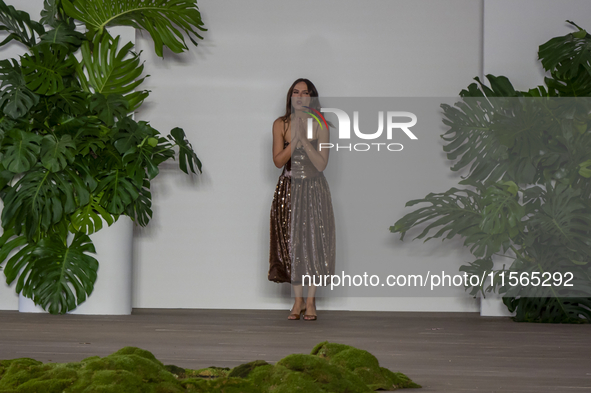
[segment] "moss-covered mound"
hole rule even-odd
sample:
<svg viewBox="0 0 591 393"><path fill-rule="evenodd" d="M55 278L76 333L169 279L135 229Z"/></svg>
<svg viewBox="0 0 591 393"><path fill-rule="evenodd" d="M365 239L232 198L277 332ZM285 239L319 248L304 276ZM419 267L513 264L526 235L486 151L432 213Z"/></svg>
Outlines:
<svg viewBox="0 0 591 393"><path fill-rule="evenodd" d="M420 388L421 386L413 382L405 375L401 373L395 373L385 368L379 366L377 358L367 351L341 344L324 342L319 344L313 349L311 354L328 361L328 363L345 369L351 372L361 379L371 390L394 390L404 388Z"/></svg>
<svg viewBox="0 0 591 393"><path fill-rule="evenodd" d="M0 381L0 392L5 393L59 393L63 392L106 393L116 392L145 393L168 393L185 392L174 375L166 370L163 364L156 359L152 353L138 348L126 347L104 358L94 357L88 358L78 363L50 364L45 364L29 359L18 359L1 362L3 370Z"/></svg>
<svg viewBox="0 0 591 393"><path fill-rule="evenodd" d="M214 367L198 370L185 369L172 365L165 366L149 352L138 348L126 347L104 358L90 357L78 363L46 364L27 358L0 361L0 393L182 393L216 392L221 393L253 393L264 392L281 393L304 392L345 392L349 393L419 387L404 375L380 367L376 358L368 352L349 346L324 342L314 348L311 355L295 354L287 356L275 365L259 360L241 365L233 369Z"/></svg>

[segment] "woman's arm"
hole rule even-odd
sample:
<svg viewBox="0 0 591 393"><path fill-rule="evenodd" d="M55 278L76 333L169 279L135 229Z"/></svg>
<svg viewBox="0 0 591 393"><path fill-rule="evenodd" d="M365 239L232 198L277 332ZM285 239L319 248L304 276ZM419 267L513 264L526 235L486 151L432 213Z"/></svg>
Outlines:
<svg viewBox="0 0 591 393"><path fill-rule="evenodd" d="M273 161L276 167L281 168L288 162L291 157L291 149L290 145L284 148L284 121L279 117L273 124Z"/></svg>
<svg viewBox="0 0 591 393"><path fill-rule="evenodd" d="M315 130L318 137L317 148L314 147L307 138L306 136L301 134L305 127L298 127L300 131L299 135L298 135L304 149L310 160L317 170L321 172L326 168L328 162L329 150L326 146L323 150L319 150L323 143L329 143L329 129L320 128L316 122L315 124Z"/></svg>

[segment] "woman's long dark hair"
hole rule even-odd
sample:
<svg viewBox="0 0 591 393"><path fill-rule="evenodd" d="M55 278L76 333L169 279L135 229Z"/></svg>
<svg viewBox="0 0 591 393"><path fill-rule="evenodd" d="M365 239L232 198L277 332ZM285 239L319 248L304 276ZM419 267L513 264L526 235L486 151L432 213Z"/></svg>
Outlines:
<svg viewBox="0 0 591 393"><path fill-rule="evenodd" d="M318 92L314 84L309 80L304 78L300 78L293 82L287 93L286 106L286 110L285 114L281 118L284 122L288 122L290 120L293 109L291 102L293 91L295 87L298 83L302 82L306 83L308 92L309 92L311 98L310 107L320 111L320 105L318 96Z"/></svg>

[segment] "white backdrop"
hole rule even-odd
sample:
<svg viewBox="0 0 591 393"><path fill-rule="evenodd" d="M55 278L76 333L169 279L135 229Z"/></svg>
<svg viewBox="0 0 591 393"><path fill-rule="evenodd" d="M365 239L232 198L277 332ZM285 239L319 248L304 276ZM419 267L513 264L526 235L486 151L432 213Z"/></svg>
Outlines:
<svg viewBox="0 0 591 393"><path fill-rule="evenodd" d="M456 96L481 70L481 2L470 0L422 0L350 2L336 1L224 1L200 1L205 24L210 30L198 47L186 54L161 60L150 54L150 40L137 37L138 46L147 57L148 88L153 91L150 104L138 114L140 119L149 119L156 128L166 130L178 125L186 130L204 164L204 174L192 183L182 174L164 173L154 185L155 217L149 228L141 230L137 239L134 294L136 307L195 308L286 308L290 306L289 287L267 282L270 204L280 170L274 167L271 157L271 124L284 107L287 90L294 79L302 76L313 80L323 96ZM330 299L319 302L319 308L391 310L475 310L474 300L468 297L461 299L417 299L395 298L373 299ZM459 253L441 255L438 242L422 248L420 244L400 244L400 252L392 255L393 264L431 263L435 266L446 265L457 271ZM417 171L431 170L430 177L416 185L414 197L423 197L436 184L445 190L450 183L435 132L430 147L433 159ZM391 210L376 225L382 232L383 240L376 254L386 252L397 237L386 230L400 215L410 193L402 192L390 198ZM337 272L340 258L356 247L354 243L344 244L337 239ZM337 236L346 230L339 225L341 215L336 206ZM332 195L339 195L339 190L331 185Z"/></svg>
<svg viewBox="0 0 591 393"><path fill-rule="evenodd" d="M591 16L591 7L585 7L586 0L371 0L365 1L321 0L275 1L203 0L199 3L208 32L204 33L205 40L185 54L177 55L166 52L164 61L153 54L150 40L138 34L135 39L146 61L146 73L151 75L143 87L153 91L138 116L165 133L177 125L185 129L204 165L204 174L189 178L168 164L153 184L154 218L147 228L136 229L134 251L134 308L289 308L289 287L267 282L269 211L274 188L280 172L271 161L271 123L281 114L287 89L295 78L306 77L314 81L323 96L353 96L444 97L455 96L482 72L506 75L521 89L542 82L535 62L537 46L553 36L565 34L564 19L573 19L581 24ZM408 169L417 173L412 186L389 198L389 209L375 225L384 228L382 254L391 250L393 241L398 251L392 255L393 265L414 264L453 271L471 257L458 243L398 242L387 230L404 212L404 202L432 191L443 191L455 184L435 133L424 146L425 160ZM478 311L478 303L466 295L458 298L357 298L327 299L319 302L319 309L439 311ZM0 285L0 309L17 309L17 302L10 289ZM41 5L42 0L7 1L29 11ZM340 257L356 246L352 244L337 244L337 272Z"/></svg>

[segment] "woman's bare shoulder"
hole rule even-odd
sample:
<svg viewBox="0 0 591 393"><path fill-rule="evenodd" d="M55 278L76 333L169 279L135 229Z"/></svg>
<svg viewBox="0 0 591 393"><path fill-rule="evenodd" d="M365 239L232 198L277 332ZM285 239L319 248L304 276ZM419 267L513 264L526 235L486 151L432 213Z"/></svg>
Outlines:
<svg viewBox="0 0 591 393"><path fill-rule="evenodd" d="M273 130L284 130L287 128L287 124L284 119L283 117L280 117L276 119L273 124Z"/></svg>
<svg viewBox="0 0 591 393"><path fill-rule="evenodd" d="M275 120L273 124L274 126L277 125L282 125L286 123L286 122L283 116L279 117Z"/></svg>

